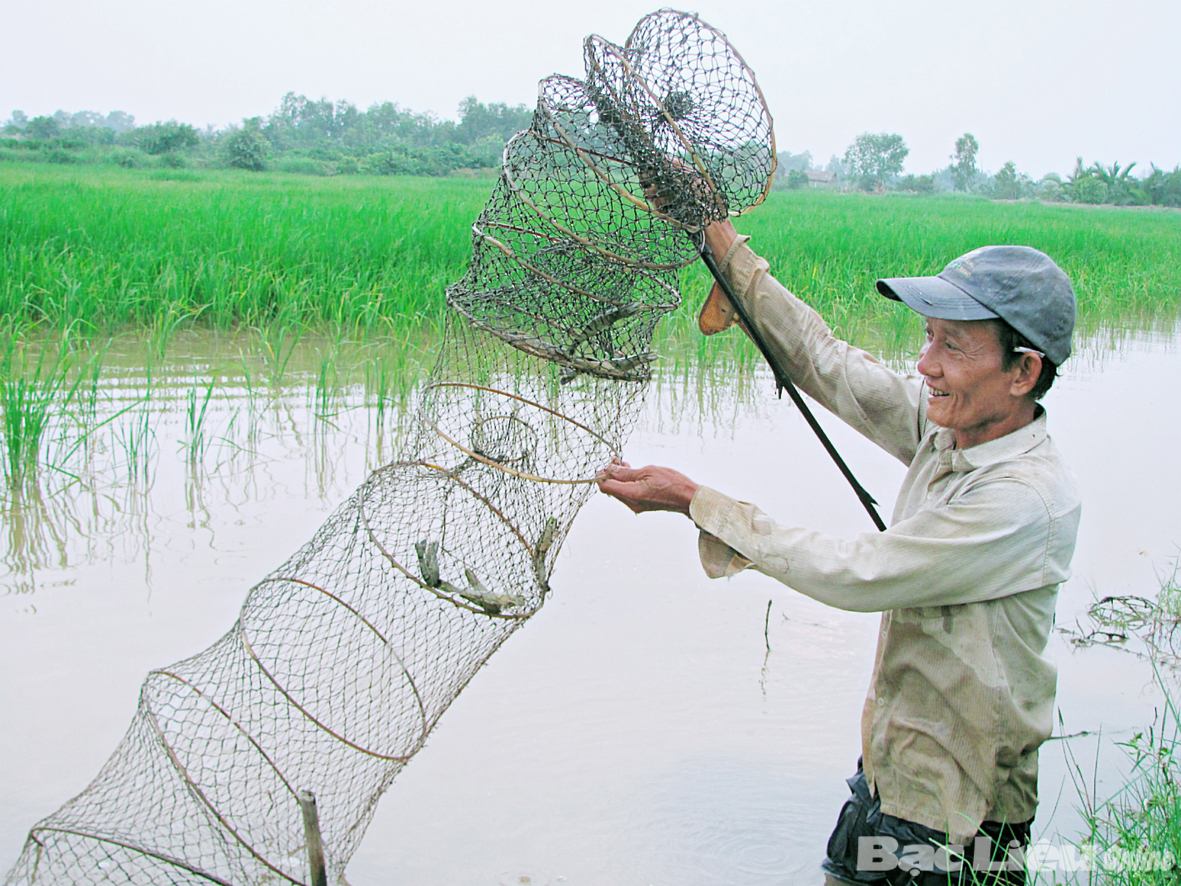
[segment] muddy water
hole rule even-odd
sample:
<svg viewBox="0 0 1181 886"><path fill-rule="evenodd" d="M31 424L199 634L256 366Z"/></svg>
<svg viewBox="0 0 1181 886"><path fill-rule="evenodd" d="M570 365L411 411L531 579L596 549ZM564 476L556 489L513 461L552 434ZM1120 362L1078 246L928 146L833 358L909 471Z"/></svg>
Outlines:
<svg viewBox="0 0 1181 886"><path fill-rule="evenodd" d="M818 882L817 866L858 750L857 722L876 634L876 617L830 610L753 573L714 583L699 573L691 524L670 515L637 516L598 496L582 512L556 566L553 598L471 683L385 798L349 871L353 884L682 884ZM299 545L389 450L394 431L374 424L371 402L358 387L342 387L330 410L302 385L262 392L221 377L205 418L204 448L194 455L187 396L211 376L205 367L158 374L148 409L147 461L131 459L125 422L104 426L41 484L41 495L5 500L0 596L0 868L14 860L29 826L87 784L123 734L145 672L205 647L231 624L248 586ZM1059 625L1071 627L1095 597L1113 593L1152 594L1179 551L1181 531L1172 494L1181 489L1175 408L1181 337L1132 335L1115 345L1093 344L1047 398L1052 433L1078 476L1086 505L1073 578L1061 591ZM715 388L706 398L676 382L653 387L645 420L626 450L630 461L674 463L698 480L757 503L780 518L842 534L867 529L869 522L790 406L775 400L763 377L743 396ZM1149 724L1160 698L1149 665L1119 649L1078 648L1061 632L1052 640L1064 732L1088 734L1049 743L1043 751L1038 836L1078 835L1078 795L1068 776L1070 754L1089 774L1097 761L1098 794L1117 786L1127 764L1114 744ZM841 450L888 513L904 468L831 421L826 423ZM135 402L143 385L131 369L110 374L99 415Z"/></svg>

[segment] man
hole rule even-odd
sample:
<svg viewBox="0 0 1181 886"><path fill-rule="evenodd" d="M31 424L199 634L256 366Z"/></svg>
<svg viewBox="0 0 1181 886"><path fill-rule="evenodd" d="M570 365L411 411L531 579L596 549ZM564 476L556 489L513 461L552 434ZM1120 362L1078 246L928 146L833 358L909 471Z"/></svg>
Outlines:
<svg viewBox="0 0 1181 886"><path fill-rule="evenodd" d="M727 221L707 230L708 243L778 363L802 390L909 466L888 530L841 538L778 524L755 507L698 484L671 468L610 465L600 474L599 487L635 511L670 510L688 515L700 528L699 555L710 578L754 568L821 602L847 610L883 612L877 651L861 722L862 758L848 782L851 792L827 847L826 882L1024 883L1021 855L1036 808L1037 750L1051 732L1056 670L1044 657L1059 585L1068 577L1081 507L1072 480L1047 434L1041 398L1070 352L1076 301L1068 278L1046 255L1027 247L995 246L975 250L950 263L938 276L878 280L878 290L924 316L927 335L915 376L901 376L834 336L817 314L783 288ZM702 317L730 318L731 310L715 288Z"/></svg>

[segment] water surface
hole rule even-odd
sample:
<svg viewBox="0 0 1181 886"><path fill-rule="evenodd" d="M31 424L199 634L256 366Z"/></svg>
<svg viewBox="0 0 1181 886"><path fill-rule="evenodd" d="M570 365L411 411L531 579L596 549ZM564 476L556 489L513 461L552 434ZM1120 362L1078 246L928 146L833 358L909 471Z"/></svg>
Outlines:
<svg viewBox="0 0 1181 886"><path fill-rule="evenodd" d="M706 580L695 559L695 532L683 517L633 514L598 495L582 511L556 565L552 599L468 686L383 801L349 872L353 884L763 884L819 881L816 869L858 751L858 719L876 636L877 616L833 611L754 573L719 582ZM194 347L188 361L156 370L150 399L100 430L58 471L43 471L40 492L6 496L0 570L0 699L7 726L0 735L0 867L14 861L29 827L86 785L126 730L145 672L198 651L225 632L250 586L307 539L328 513L391 452L396 422L375 422L373 397L360 385L340 384L329 398L317 397L313 369L275 388L247 383ZM1153 594L1178 553L1181 536L1171 491L1181 489L1175 404L1181 337L1145 334L1085 348L1047 398L1051 433L1078 477L1085 509L1073 574L1060 595L1058 625L1071 627L1096 597L1117 593ZM652 387L643 423L625 450L629 461L671 463L703 482L756 503L780 519L844 535L869 529L867 518L788 402L775 400L768 375L730 389L724 375L706 393L673 378ZM1037 835L1077 838L1081 828L1066 749L1095 777L1100 796L1118 786L1126 764L1114 743L1149 725L1160 698L1148 664L1118 649L1076 647L1060 632L1049 649L1060 670L1059 703L1065 734L1089 733L1044 747ZM832 420L825 427L887 514L905 468ZM147 382L131 367L104 375L100 414L139 402ZM194 453L186 398L216 376L200 450ZM147 459L129 457L127 422L148 411Z"/></svg>

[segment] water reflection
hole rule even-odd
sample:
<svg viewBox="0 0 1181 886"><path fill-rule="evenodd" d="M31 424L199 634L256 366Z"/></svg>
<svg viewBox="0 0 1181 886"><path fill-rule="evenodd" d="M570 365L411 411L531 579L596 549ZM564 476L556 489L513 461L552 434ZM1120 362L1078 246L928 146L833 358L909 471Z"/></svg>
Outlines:
<svg viewBox="0 0 1181 886"><path fill-rule="evenodd" d="M351 363L339 344L291 352L284 385L260 387L254 381L264 374L238 351L236 368L226 365L221 339L190 336L174 361L135 364L127 349L107 348L103 367L91 360L85 395L53 417L44 468L28 484L0 492L4 516L0 585L9 593L32 593L39 585L39 572L103 560L142 563L144 578L150 585L153 534L168 524L174 501L183 501L184 525L196 544L212 549L246 503L281 502L290 495L309 496L326 505L341 499L366 469L388 460L414 396L394 391L386 364L358 356L352 362L363 366L363 383L346 384L337 365ZM786 406L772 397L773 383L751 356L739 353L738 359L675 360L650 391L647 412L651 432L684 438L731 434L744 416L769 414ZM1167 354L1176 350L1177 338L1171 330L1116 328L1102 330L1081 343L1061 386L1083 383L1110 362L1144 350ZM890 363L903 370L911 366L920 331L909 327L858 330L858 340L869 349L893 353Z"/></svg>
<svg viewBox="0 0 1181 886"><path fill-rule="evenodd" d="M25 484L13 491L4 502L4 561L11 575L6 587L7 593L33 593L36 589L38 572L51 566L68 567L65 525L74 520L71 502L46 498L38 484Z"/></svg>
<svg viewBox="0 0 1181 886"><path fill-rule="evenodd" d="M152 585L152 552L182 543L176 537L157 537L172 532L178 516L188 545L213 549L239 520L243 507L309 497L326 505L337 502L356 482L362 469L376 465L390 452L400 424L386 409L379 426L361 388L341 393L339 405L329 416L319 412L296 376L289 386L265 397L230 380L216 385L166 385L158 376L138 379L148 394L137 397L136 380L122 373L96 385L93 411L79 414L67 408L54 416L41 469L26 482L0 490L3 530L0 540L0 586L6 593L33 593L47 570L66 571L83 563L141 563L145 584Z"/></svg>

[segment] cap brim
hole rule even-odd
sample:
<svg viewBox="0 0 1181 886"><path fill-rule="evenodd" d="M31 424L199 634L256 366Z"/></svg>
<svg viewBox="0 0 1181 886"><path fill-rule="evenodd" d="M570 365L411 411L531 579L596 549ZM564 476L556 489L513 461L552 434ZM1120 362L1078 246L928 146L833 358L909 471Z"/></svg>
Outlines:
<svg viewBox="0 0 1181 886"><path fill-rule="evenodd" d="M995 319L998 315L974 299L961 289L938 276L878 279L876 283L878 291L886 297L901 301L921 315L932 318L963 321Z"/></svg>

